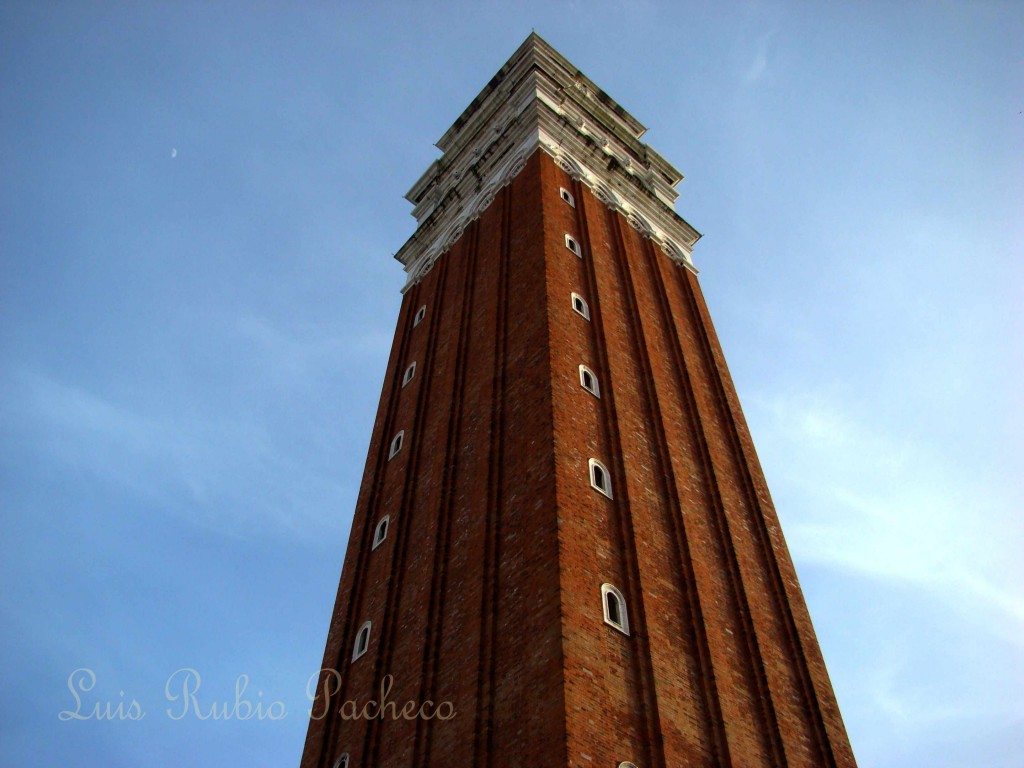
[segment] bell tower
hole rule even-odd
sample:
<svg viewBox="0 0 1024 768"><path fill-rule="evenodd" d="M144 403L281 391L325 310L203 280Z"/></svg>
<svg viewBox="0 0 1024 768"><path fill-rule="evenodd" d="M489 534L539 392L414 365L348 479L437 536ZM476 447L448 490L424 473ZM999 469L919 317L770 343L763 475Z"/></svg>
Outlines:
<svg viewBox="0 0 1024 768"><path fill-rule="evenodd" d="M532 33L438 142L442 153L408 193L419 228L397 254L408 276L345 559L303 758L303 768L355 768L557 766L676 768L680 766L855 766L855 762L787 548L697 278L691 251L701 235L673 210L681 173L640 140L644 127L542 39Z"/></svg>

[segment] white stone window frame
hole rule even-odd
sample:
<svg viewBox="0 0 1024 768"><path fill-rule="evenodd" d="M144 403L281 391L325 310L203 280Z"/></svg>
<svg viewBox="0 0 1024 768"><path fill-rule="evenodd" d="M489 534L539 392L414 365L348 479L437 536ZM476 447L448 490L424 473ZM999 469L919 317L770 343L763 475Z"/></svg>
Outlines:
<svg viewBox="0 0 1024 768"><path fill-rule="evenodd" d="M577 256L582 259L583 255L582 249L578 241L570 234L567 233L564 235L565 239L565 247Z"/></svg>
<svg viewBox="0 0 1024 768"><path fill-rule="evenodd" d="M389 450L388 460L392 459L401 451L404 441L404 430L400 430L397 434L395 434L390 443Z"/></svg>
<svg viewBox="0 0 1024 768"><path fill-rule="evenodd" d="M423 304L417 311L414 317L413 323L413 327L417 326L421 323L425 316L427 307Z"/></svg>
<svg viewBox="0 0 1024 768"><path fill-rule="evenodd" d="M618 768L637 768L636 764L632 762L628 761L623 761L618 764Z"/></svg>
<svg viewBox="0 0 1024 768"><path fill-rule="evenodd" d="M415 360L404 371L401 385L403 388L412 381L415 375L416 365L417 365Z"/></svg>
<svg viewBox="0 0 1024 768"><path fill-rule="evenodd" d="M379 520L374 529L373 540L371 550L374 550L382 544L386 540L390 525L390 519L389 515L386 515Z"/></svg>
<svg viewBox="0 0 1024 768"><path fill-rule="evenodd" d="M584 364L579 364L579 373L580 385L582 388L598 398L601 398L599 382L595 372ZM586 376L589 374L593 387L588 387L586 381Z"/></svg>
<svg viewBox="0 0 1024 768"><path fill-rule="evenodd" d="M578 293L572 292L571 295L571 305L573 310L587 321L591 319L590 311L588 302ZM578 301L582 309L576 305Z"/></svg>
<svg viewBox="0 0 1024 768"><path fill-rule="evenodd" d="M559 192L560 198L567 204L571 207L575 209L575 200L573 195L568 190L563 187L560 187Z"/></svg>
<svg viewBox="0 0 1024 768"><path fill-rule="evenodd" d="M335 762L333 765L333 768L350 768L350 762L349 753L345 752Z"/></svg>
<svg viewBox="0 0 1024 768"><path fill-rule="evenodd" d="M630 635L628 612L625 599L620 590L610 583L605 583L601 585L601 596L602 610L605 623L628 636ZM615 622L609 612L608 604L609 595L617 602L621 621Z"/></svg>
<svg viewBox="0 0 1024 768"><path fill-rule="evenodd" d="M588 472L591 486L600 493L610 499L613 498L613 494L611 482L611 475L607 467L601 462L593 457L588 460ZM597 472L594 470L599 470L604 479L604 483L600 484L597 479Z"/></svg>
<svg viewBox="0 0 1024 768"><path fill-rule="evenodd" d="M356 634L353 646L352 659L353 662L366 653L369 647L371 627L371 621L366 621L360 627Z"/></svg>

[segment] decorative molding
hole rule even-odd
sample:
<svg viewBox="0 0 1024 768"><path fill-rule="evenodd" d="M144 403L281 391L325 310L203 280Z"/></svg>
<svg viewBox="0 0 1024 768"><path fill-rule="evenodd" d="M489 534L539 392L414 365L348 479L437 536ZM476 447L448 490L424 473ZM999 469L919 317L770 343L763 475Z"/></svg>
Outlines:
<svg viewBox="0 0 1024 768"><path fill-rule="evenodd" d="M456 242L466 228L488 208L500 190L510 182L538 149L546 152L563 171L588 187L603 205L622 214L641 235L655 243L670 258L696 273L691 257L692 249L700 234L674 211L675 185L683 176L639 139L645 128L596 87L538 36L532 35L437 144L445 154L433 163L407 194L419 226L395 257L404 264L409 277L403 292L429 272L436 260Z"/></svg>

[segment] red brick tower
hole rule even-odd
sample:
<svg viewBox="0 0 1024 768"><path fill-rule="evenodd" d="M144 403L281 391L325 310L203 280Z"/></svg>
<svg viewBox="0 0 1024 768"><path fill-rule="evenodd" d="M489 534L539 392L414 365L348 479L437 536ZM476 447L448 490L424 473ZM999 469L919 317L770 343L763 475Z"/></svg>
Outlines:
<svg viewBox="0 0 1024 768"><path fill-rule="evenodd" d="M420 227L397 255L409 274L355 515L302 762L304 768L402 768L416 766L562 766L664 768L700 766L854 766L854 760L783 536L689 256L699 234L672 209L681 174L639 140L645 128L539 37L531 35L437 144L443 153L408 194Z"/></svg>

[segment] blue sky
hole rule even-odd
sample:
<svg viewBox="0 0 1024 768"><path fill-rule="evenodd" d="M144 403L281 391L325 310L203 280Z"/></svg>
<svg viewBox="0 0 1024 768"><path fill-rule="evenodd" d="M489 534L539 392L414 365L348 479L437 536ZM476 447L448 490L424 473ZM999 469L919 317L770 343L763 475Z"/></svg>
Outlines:
<svg viewBox="0 0 1024 768"><path fill-rule="evenodd" d="M156 766L297 764L306 725L305 682L319 664L404 278L392 255L414 230L404 194L438 153L433 144L533 28L650 128L646 140L686 174L677 209L705 235L693 255L791 548L855 752L862 766L1020 767L1024 743L1024 587L1021 504L1022 216L1024 200L1024 5L1008 2L683 4L658 2L471 4L5 3L0 11L0 513L2 520L0 763L7 765ZM203 721L167 699L168 677L183 667L198 671L202 706L231 701L239 675L249 676L248 700L286 708L282 720ZM81 667L97 678L82 705L139 701L142 721L60 721L57 713L74 707L67 677Z"/></svg>

